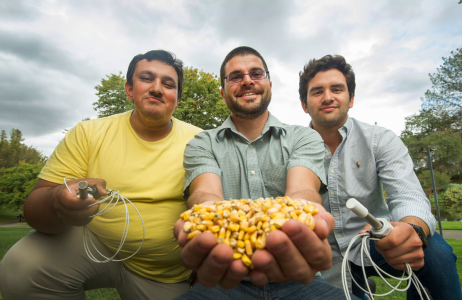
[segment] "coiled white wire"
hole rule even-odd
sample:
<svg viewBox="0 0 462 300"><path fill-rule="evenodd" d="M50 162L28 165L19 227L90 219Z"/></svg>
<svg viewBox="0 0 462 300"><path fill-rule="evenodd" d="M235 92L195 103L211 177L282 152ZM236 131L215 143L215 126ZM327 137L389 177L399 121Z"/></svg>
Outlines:
<svg viewBox="0 0 462 300"><path fill-rule="evenodd" d="M132 202L124 196L120 195L118 191L107 189L108 195L104 198L88 206L89 207L100 204L109 200L110 200L104 208L96 214L89 217L91 218L102 215L108 212L114 208L120 200L124 203L125 209L125 223L123 231L122 236L118 249L112 257L107 257L100 252L96 247L91 238L89 229L88 229L87 225L83 225L83 239L84 247L85 251L90 259L94 262L99 263L105 263L113 261L116 262L120 262L128 259L132 257L138 253L142 246L144 242L145 236L145 229L143 220L141 215L138 210ZM139 247L134 253L127 257L122 259L114 259L118 254L121 250L128 234L129 224L129 214L128 207L126 202L130 203L135 210L138 214L141 221L142 226L143 230L143 236ZM106 259L104 260L98 260L93 254L90 249L89 242L100 256ZM64 183L69 192L72 193L72 192L68 186L66 180L72 180L72 178L64 177ZM108 208L114 200L116 202L108 210Z"/></svg>
<svg viewBox="0 0 462 300"><path fill-rule="evenodd" d="M408 290L412 282L414 284L419 295L422 300L431 299L420 282L417 277L413 272L409 264L406 263L407 270L403 272L402 278L396 277L389 274L376 265L373 261L368 250L369 240L380 240L377 238L371 238L369 233L364 233L356 236L352 239L344 255L344 258L342 264L341 273L343 288L347 300L351 300L346 274L347 267L352 280L359 288L370 296L371 300L376 296L380 297L388 295L395 291L399 291L404 292ZM366 254L376 272L391 289L389 292L382 294L375 294L371 292L368 282L365 279L367 290L363 289L355 280L351 272L350 265L348 262L348 257L350 249L354 243L358 238L362 238L361 245L361 260L363 276L367 280L364 263L364 253ZM394 287L386 280L382 274L394 279L398 280L398 284ZM408 281L407 287L400 289L399 287L402 281ZM427 297L423 299L423 293ZM405 276L407 272L408 276L406 278Z"/></svg>

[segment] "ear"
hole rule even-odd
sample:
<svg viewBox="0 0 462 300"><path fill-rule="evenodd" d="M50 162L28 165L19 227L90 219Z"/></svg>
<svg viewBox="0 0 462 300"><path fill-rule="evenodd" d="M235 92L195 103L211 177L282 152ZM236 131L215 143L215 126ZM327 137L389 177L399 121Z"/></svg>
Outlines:
<svg viewBox="0 0 462 300"><path fill-rule="evenodd" d="M220 92L224 102L226 103L224 93L224 89L222 88L221 87Z"/></svg>
<svg viewBox="0 0 462 300"><path fill-rule="evenodd" d="M132 86L127 82L125 82L125 91L127 96L130 100L134 100L133 97L133 86Z"/></svg>
<svg viewBox="0 0 462 300"><path fill-rule="evenodd" d="M269 81L269 85L271 89L272 87L272 81Z"/></svg>
<svg viewBox="0 0 462 300"><path fill-rule="evenodd" d="M349 102L349 108L353 108L354 102L354 96L351 96L351 98Z"/></svg>
<svg viewBox="0 0 462 300"><path fill-rule="evenodd" d="M306 103L302 101L301 104L303 109L305 113L309 114L309 112L308 107Z"/></svg>

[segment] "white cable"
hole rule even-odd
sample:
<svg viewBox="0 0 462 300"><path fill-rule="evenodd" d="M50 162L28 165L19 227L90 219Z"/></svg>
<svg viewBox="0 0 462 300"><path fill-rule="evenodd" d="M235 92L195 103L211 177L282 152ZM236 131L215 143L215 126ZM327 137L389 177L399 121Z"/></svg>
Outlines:
<svg viewBox="0 0 462 300"><path fill-rule="evenodd" d="M416 289L421 299L424 300L422 293L429 299L430 299L425 289L411 269L410 265L406 263L407 270L403 272L402 278L396 277L389 274L376 265L371 258L367 245L369 244L369 240L380 240L376 238L371 238L369 233L364 233L356 236L352 239L344 255L344 258L342 263L341 274L343 289L347 300L351 300L346 275L346 271L347 267L352 280L359 288L370 296L372 300L376 296L380 297L388 295L395 291L399 291L404 292L408 290L411 284L411 282L414 283ZM366 289L363 289L355 280L351 272L348 256L352 246L358 238L361 238L361 262L362 270L366 283ZM364 253L370 261L376 272L391 289L390 291L383 294L376 294L371 292L367 279L365 271L364 258ZM398 280L398 284L394 287L386 280L382 274L394 279ZM409 281L406 287L402 289L398 288L403 281ZM405 276L407 272L408 276L406 278Z"/></svg>
<svg viewBox="0 0 462 300"><path fill-rule="evenodd" d="M128 199L120 194L119 191L114 191L107 188L108 195L104 198L88 206L89 207L105 202L108 200L110 200L104 208L93 216L90 216L90 218L100 216L112 210L117 204L120 199L123 203L125 208L125 223L123 231L122 236L118 249L112 257L107 257L100 252L96 247L92 240L90 235L90 231L86 225L83 226L83 242L85 251L88 256L93 262L100 263L106 263L112 261L116 262L120 262L128 259L132 257L138 253L142 246L144 242L145 236L145 231L144 222L140 213L133 203ZM143 232L143 236L139 247L134 253L127 257L123 259L114 259L118 254L121 250L125 242L126 238L128 234L129 224L129 214L128 207L126 202L132 205L138 214L141 221ZM93 254L90 249L88 241L89 241L98 254L106 260L98 260ZM72 193L70 189L67 184L67 179L72 180L72 178L66 177L64 179L64 183L69 192ZM108 210L108 208L115 200L115 203Z"/></svg>

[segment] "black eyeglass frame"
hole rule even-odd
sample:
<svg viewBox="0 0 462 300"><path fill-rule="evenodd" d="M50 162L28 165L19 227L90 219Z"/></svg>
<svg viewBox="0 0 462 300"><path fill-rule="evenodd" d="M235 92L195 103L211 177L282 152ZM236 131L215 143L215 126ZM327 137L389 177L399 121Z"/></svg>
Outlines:
<svg viewBox="0 0 462 300"><path fill-rule="evenodd" d="M265 70L253 70L253 71L243 74L245 73L231 73L224 77L226 81L228 84L239 83L243 81L245 75L249 75L249 77L253 80L262 80L268 78L270 72ZM234 81L230 82L229 80L229 76L234 75L238 75L236 74L243 75L241 80L239 81ZM264 77L262 78L257 78L259 79L252 78L251 72L252 73L254 72L263 72Z"/></svg>

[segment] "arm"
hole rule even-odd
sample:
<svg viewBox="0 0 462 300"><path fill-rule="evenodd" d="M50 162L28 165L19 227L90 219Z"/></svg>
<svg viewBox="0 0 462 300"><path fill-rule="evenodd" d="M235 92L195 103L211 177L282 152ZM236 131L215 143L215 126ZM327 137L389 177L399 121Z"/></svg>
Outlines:
<svg viewBox="0 0 462 300"><path fill-rule="evenodd" d="M181 256L182 262L185 267L196 271L198 276L198 281L203 285L207 287L212 287L218 284L224 288L233 288L247 275L248 270L241 260L233 260L233 249L224 243L218 244L215 236L209 232L204 232L188 242L186 233L182 230L184 221L180 219L175 225L174 232L182 249ZM189 208L195 204L204 203L208 201L223 201L223 196L221 180L218 175L211 173L203 173L195 178L189 187L190 195L188 199Z"/></svg>
<svg viewBox="0 0 462 300"><path fill-rule="evenodd" d="M379 136L376 153L376 159L378 175L388 195L387 202L392 218L395 222L391 222L395 229L386 237L376 243L376 248L385 258L390 265L396 269L405 270L405 263L409 263L412 269L417 270L421 268L424 264L424 254L422 248L422 242L413 228L406 223L410 223L421 226L427 236L431 235L434 231L436 222L431 212L429 202L425 195L415 174L413 168L413 164L405 146L397 136L387 130L386 132Z"/></svg>
<svg viewBox="0 0 462 300"><path fill-rule="evenodd" d="M29 225L38 231L49 234L58 234L66 231L73 226L82 226L88 223L92 220L90 216L94 215L98 210L99 205L87 206L97 201L90 197L84 200L80 199L75 195L78 190L77 184L82 180L87 181L90 186L97 185L100 195L106 195L105 186L105 181L100 179L90 179L86 178L69 181L68 185L73 193L70 193L64 185L40 179L29 196L27 198L24 207L24 214L27 218Z"/></svg>
<svg viewBox="0 0 462 300"><path fill-rule="evenodd" d="M310 229L299 221L291 220L285 223L281 231L272 231L267 238L266 250L257 250L252 259L257 270L250 271L249 277L255 285L263 285L271 280L277 282L296 281L303 284L310 284L318 271L330 268L332 261L332 254L330 246L327 241L327 235L334 230L334 218L322 207L322 200L318 192L321 182L315 173L305 167L292 167L287 174L286 196L300 201L307 200L314 202L320 212L314 216L316 223L314 231Z"/></svg>

